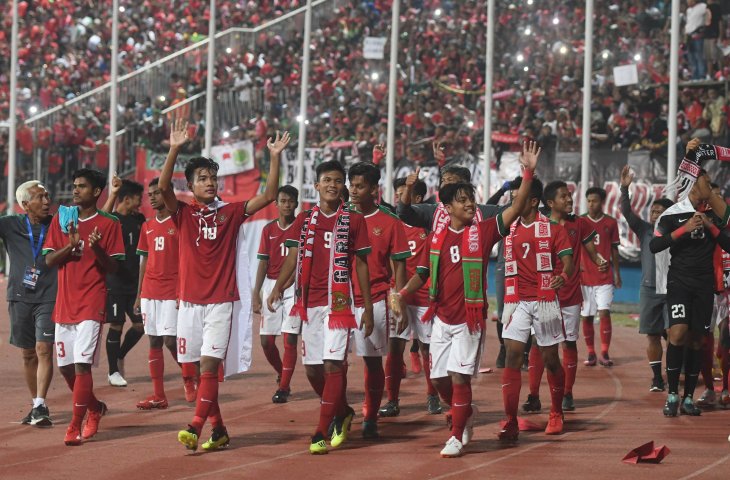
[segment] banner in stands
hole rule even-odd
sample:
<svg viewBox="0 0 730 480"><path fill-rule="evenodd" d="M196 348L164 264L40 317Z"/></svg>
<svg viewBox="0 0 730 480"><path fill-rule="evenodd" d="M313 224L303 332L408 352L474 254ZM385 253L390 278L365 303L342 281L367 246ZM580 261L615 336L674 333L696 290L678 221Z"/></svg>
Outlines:
<svg viewBox="0 0 730 480"><path fill-rule="evenodd" d="M234 143L215 146L211 149L211 156L220 166L218 173L219 177L240 173L254 168L254 147L251 141L247 140Z"/></svg>

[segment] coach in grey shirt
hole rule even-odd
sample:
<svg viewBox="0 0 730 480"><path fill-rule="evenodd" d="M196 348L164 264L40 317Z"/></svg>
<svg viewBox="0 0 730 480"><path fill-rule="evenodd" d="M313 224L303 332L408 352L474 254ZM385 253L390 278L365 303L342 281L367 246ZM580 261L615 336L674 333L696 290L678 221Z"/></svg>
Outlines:
<svg viewBox="0 0 730 480"><path fill-rule="evenodd" d="M57 269L48 267L41 252L51 219L49 214L50 198L47 189L38 181L28 181L19 186L16 192L16 199L27 214L0 217L0 237L4 241L10 260L10 269L7 296L11 327L10 343L21 349L23 358L25 378L33 400L31 411L22 419L20 423L43 427L52 425L45 399L53 374L53 364L52 357L55 327L52 318L57 289Z"/></svg>

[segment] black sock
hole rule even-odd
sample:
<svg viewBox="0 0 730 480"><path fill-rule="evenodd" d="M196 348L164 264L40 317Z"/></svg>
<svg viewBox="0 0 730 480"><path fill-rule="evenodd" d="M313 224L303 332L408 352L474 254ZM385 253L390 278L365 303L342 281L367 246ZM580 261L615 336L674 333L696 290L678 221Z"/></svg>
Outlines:
<svg viewBox="0 0 730 480"><path fill-rule="evenodd" d="M144 334L143 331L138 330L135 328L129 328L125 335L124 340L118 353L118 358L123 359L130 350L137 344Z"/></svg>
<svg viewBox="0 0 730 480"><path fill-rule="evenodd" d="M419 341L417 340L413 340L410 350L411 353L418 353L419 351Z"/></svg>
<svg viewBox="0 0 730 480"><path fill-rule="evenodd" d="M118 368L117 361L119 357L121 335L121 331L109 329L106 341L106 348L109 367L109 375L118 372Z"/></svg>
<svg viewBox="0 0 730 480"><path fill-rule="evenodd" d="M678 394L679 380L681 370L684 360L684 346L677 346L669 342L667 346L666 355L666 368L668 388L668 394Z"/></svg>
<svg viewBox="0 0 730 480"><path fill-rule="evenodd" d="M662 367L662 361L660 360L658 361L653 361L649 362L653 373L653 378L656 379L661 379L662 377L661 371Z"/></svg>
<svg viewBox="0 0 730 480"><path fill-rule="evenodd" d="M501 321L498 321L497 324L497 333L499 342L502 346L504 344L503 335L502 337L503 331L503 325Z"/></svg>
<svg viewBox="0 0 730 480"><path fill-rule="evenodd" d="M697 384L702 361L702 350L695 350L688 348L686 352L685 380L684 397L693 395Z"/></svg>

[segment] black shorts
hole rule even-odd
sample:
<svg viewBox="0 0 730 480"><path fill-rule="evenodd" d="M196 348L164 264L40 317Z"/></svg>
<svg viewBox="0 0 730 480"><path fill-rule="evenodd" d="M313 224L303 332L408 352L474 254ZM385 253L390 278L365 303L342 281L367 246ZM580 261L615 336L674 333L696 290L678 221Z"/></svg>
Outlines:
<svg viewBox="0 0 730 480"><path fill-rule="evenodd" d="M136 295L130 294L118 294L108 293L107 298L107 323L112 324L123 324L125 321L125 315L129 317L132 323L142 323L143 320L141 314L137 314L134 309L134 305L136 300Z"/></svg>
<svg viewBox="0 0 730 480"><path fill-rule="evenodd" d="M680 324L689 325L689 331L701 334L707 334L711 333L711 324L714 300L714 292L711 284L702 288L688 288L681 284L668 281L667 286L667 308L669 320L669 327Z"/></svg>
<svg viewBox="0 0 730 480"><path fill-rule="evenodd" d="M54 307L54 303L43 303L35 304L16 301L9 301L8 306L10 321L10 344L23 349L34 349L37 342L44 342L53 343L55 334L55 326L52 320L52 314Z"/></svg>

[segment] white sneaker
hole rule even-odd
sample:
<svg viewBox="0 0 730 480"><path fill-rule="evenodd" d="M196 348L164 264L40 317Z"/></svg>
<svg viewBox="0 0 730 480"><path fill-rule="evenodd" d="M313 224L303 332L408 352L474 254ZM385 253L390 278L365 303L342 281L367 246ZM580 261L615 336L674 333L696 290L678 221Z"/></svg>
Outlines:
<svg viewBox="0 0 730 480"><path fill-rule="evenodd" d="M124 378L119 372L116 372L108 376L108 380L110 385L117 387L125 387L127 386L127 382Z"/></svg>
<svg viewBox="0 0 730 480"><path fill-rule="evenodd" d="M463 445L457 438L453 436L446 442L445 446L440 453L443 458L454 458L462 456L464 454L463 449Z"/></svg>
<svg viewBox="0 0 730 480"><path fill-rule="evenodd" d="M477 406L473 403L471 406L472 409L472 413L467 419L464 431L463 432L461 442L464 446L468 445L471 440L473 436L473 431L475 420L479 412Z"/></svg>
<svg viewBox="0 0 730 480"><path fill-rule="evenodd" d="M120 357L117 361L118 370L121 376L124 377L126 376L125 365L125 359L121 358Z"/></svg>

